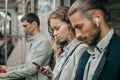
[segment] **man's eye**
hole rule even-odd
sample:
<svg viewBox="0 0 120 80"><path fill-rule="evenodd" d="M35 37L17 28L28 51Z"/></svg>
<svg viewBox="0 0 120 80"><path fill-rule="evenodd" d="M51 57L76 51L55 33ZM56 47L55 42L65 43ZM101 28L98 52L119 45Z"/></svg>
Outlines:
<svg viewBox="0 0 120 80"><path fill-rule="evenodd" d="M24 28L28 27L26 26L28 25L23 25Z"/></svg>
<svg viewBox="0 0 120 80"><path fill-rule="evenodd" d="M80 29L84 26L82 24L78 24L80 25L76 25L75 28L78 28Z"/></svg>

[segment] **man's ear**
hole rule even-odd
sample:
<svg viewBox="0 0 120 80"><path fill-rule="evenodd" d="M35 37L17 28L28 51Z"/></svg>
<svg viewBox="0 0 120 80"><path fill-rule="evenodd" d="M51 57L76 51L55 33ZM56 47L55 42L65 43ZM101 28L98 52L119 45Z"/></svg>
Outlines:
<svg viewBox="0 0 120 80"><path fill-rule="evenodd" d="M35 28L37 26L37 22L33 21L35 22L32 22L32 24Z"/></svg>
<svg viewBox="0 0 120 80"><path fill-rule="evenodd" d="M97 26L101 21L101 20L103 17L103 13L99 10L95 10L92 17L95 24L96 22Z"/></svg>

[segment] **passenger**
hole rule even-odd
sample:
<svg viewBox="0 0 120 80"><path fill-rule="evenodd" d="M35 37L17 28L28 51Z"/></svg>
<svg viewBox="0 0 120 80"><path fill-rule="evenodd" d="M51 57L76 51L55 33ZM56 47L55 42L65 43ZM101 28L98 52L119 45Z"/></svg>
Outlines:
<svg viewBox="0 0 120 80"><path fill-rule="evenodd" d="M78 0L74 2L69 11L69 17L71 21L76 34L77 39L81 40L88 44L89 46L89 47L83 54L80 59L76 74L75 79L73 80L120 80L120 37L117 36L113 29L111 29L106 20L106 16L107 16L105 7L104 6L102 1L96 0Z"/></svg>
<svg viewBox="0 0 120 80"><path fill-rule="evenodd" d="M3 40L4 38L4 37L1 31L0 34L0 40Z"/></svg>
<svg viewBox="0 0 120 80"><path fill-rule="evenodd" d="M50 65L49 64L51 58L52 48L49 41L41 31L40 32L39 25L40 25L38 16L33 13L29 13L24 16L23 16L21 20L23 28L24 28L24 32L29 35L31 36L29 40L30 42L29 51L27 55L25 63L23 65L15 67L8 67L8 68L5 66L0 66L1 69L0 70L4 70L5 69L4 73L0 73L0 76L2 80L7 80L7 79L9 80L14 79L19 80L19 78L26 78L25 79L26 80L47 80L47 77L43 75L42 74L37 72L36 66L31 62L35 62L42 66ZM24 80L22 79L20 79L22 80Z"/></svg>
<svg viewBox="0 0 120 80"><path fill-rule="evenodd" d="M87 46L87 45L76 39L75 40L75 35L73 30L72 27L72 26L68 17L68 9L70 8L66 7L61 7L59 8L51 14L48 20L49 30L50 31L51 31L53 38L54 36L55 41L57 44L59 46L55 55L57 55L56 59L56 63L54 68L52 72L49 66L42 68L39 69L41 73L42 73L53 80L69 80L73 78L74 76L74 74L76 70L79 58L84 51L86 50Z"/></svg>
<svg viewBox="0 0 120 80"><path fill-rule="evenodd" d="M12 50L13 52L14 46L14 44L12 42L12 37L8 36L6 40L8 41L6 41L7 45L7 58L9 58L9 55L10 57ZM5 40L2 45L0 47L0 65L5 65Z"/></svg>

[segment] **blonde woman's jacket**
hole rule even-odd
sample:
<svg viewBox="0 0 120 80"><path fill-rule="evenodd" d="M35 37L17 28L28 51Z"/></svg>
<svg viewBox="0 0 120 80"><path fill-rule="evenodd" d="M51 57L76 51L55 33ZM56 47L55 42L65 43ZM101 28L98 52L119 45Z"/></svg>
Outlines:
<svg viewBox="0 0 120 80"><path fill-rule="evenodd" d="M70 54L70 55L66 61L65 60L64 64L61 69L59 73L55 79L56 80L73 80L75 76L76 71L78 64L79 59L82 53L87 49L87 45L80 41L76 39L73 40L75 40L73 44L72 42L72 46L71 46L69 51L68 54Z"/></svg>

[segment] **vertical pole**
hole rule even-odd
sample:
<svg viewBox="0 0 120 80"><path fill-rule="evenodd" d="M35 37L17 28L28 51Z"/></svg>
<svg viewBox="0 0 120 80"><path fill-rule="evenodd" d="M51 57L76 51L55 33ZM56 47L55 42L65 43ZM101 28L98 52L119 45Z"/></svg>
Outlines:
<svg viewBox="0 0 120 80"><path fill-rule="evenodd" d="M7 65L7 13L8 11L7 10L8 0L5 0L5 15L6 13L5 18L4 22L5 20L4 30L4 34L5 38L4 36L5 40L5 65Z"/></svg>

